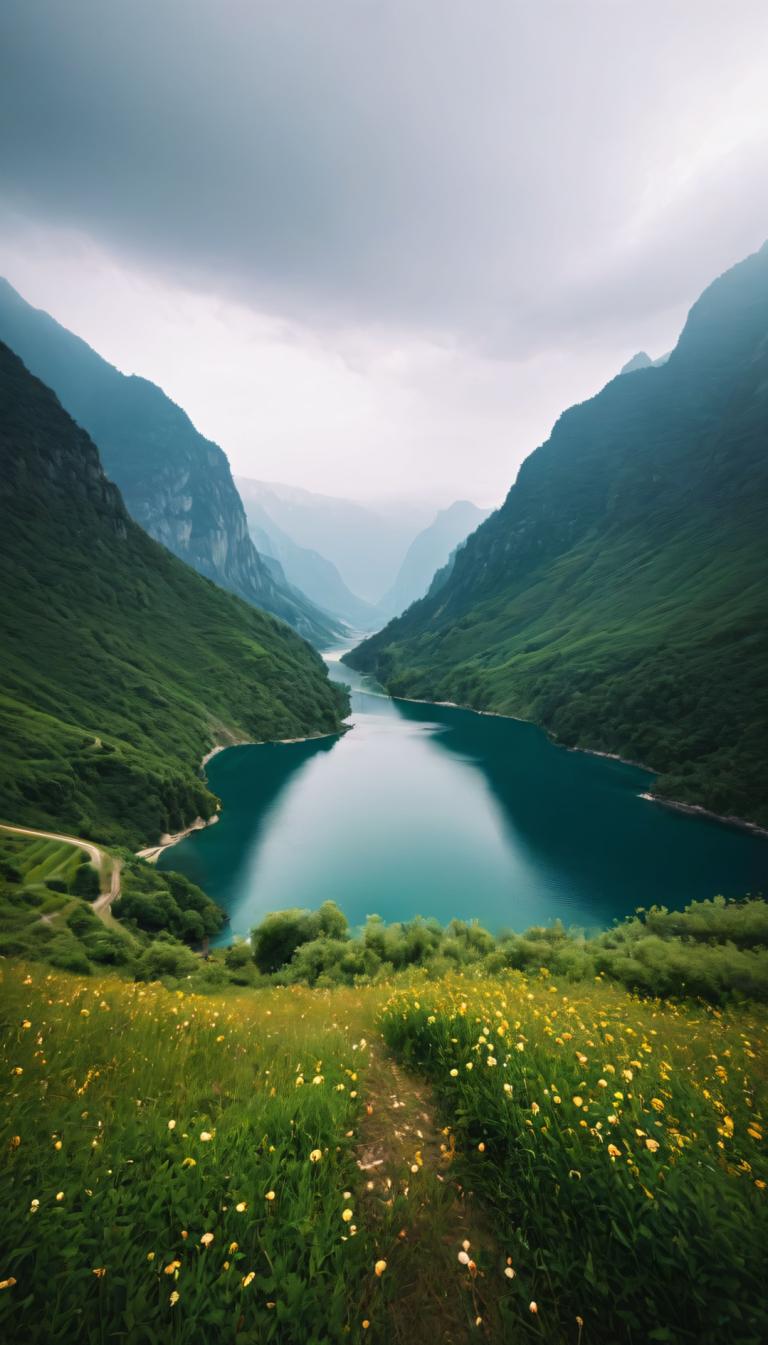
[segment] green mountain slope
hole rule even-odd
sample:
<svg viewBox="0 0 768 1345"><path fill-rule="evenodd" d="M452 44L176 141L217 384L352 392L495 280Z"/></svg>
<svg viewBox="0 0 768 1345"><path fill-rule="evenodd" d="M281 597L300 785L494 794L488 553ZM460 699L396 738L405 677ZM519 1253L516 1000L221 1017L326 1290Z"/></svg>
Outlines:
<svg viewBox="0 0 768 1345"><path fill-rule="evenodd" d="M501 510L489 518L459 552L447 582L355 651L348 662L375 673L394 693L460 701L473 707L534 718L567 744L620 753L657 769L659 793L768 824L768 245L712 283L692 309L678 344L667 362L617 377L591 400L563 414L548 441L527 459Z"/></svg>
<svg viewBox="0 0 768 1345"><path fill-rule="evenodd" d="M59 826L75 834L138 845L213 811L215 801L199 777L198 762L214 742L299 736L337 730L342 708L318 655L280 621L258 611L204 579L147 536L128 516L117 488L105 478L94 444L6 346L0 344L0 623L4 637L0 698L3 751L0 763L0 817L11 822Z"/></svg>
<svg viewBox="0 0 768 1345"><path fill-rule="evenodd" d="M335 643L340 633L338 623L267 566L253 544L226 456L220 447L200 434L188 417L160 388L143 378L124 375L46 313L33 308L0 277L0 337L22 358L29 370L53 389L65 408L95 441L108 477L118 485L130 514L145 531L206 577L258 607L281 617L319 648Z"/></svg>

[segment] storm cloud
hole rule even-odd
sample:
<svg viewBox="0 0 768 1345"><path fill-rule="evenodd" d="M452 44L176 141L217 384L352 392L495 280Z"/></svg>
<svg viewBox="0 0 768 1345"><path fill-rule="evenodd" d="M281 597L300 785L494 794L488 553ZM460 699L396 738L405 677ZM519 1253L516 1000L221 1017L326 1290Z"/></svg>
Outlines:
<svg viewBox="0 0 768 1345"><path fill-rule="evenodd" d="M768 10L763 0L677 0L534 0L130 0L4 0L0 17L1 235L16 256L26 233L69 232L136 275L278 319L345 347L378 353L425 341L476 360L507 364L516 399L526 393L513 368L551 357L556 364L576 343L594 353L582 370L585 394L639 346L673 338L686 309L710 278L761 244L768 231ZM563 378L561 398L572 394L574 378Z"/></svg>

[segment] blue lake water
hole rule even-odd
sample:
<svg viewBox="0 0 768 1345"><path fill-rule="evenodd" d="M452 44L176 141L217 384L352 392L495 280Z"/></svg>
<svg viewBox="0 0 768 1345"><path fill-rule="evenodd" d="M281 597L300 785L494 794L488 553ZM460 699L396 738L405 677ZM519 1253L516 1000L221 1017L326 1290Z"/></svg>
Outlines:
<svg viewBox="0 0 768 1345"><path fill-rule="evenodd" d="M375 912L388 921L424 916L474 918L493 931L561 920L591 930L655 901L679 909L692 899L721 893L735 896L768 888L768 839L702 818L679 813L639 798L654 778L636 767L554 746L534 725L449 707L392 700L342 662L329 662L333 679L352 685L351 729L343 735L303 743L255 745L229 749L210 760L207 777L224 805L219 823L184 840L161 855L160 868L184 871L227 910L231 921L219 941L245 934L269 911L291 906L314 907L329 899L336 901L354 926Z"/></svg>

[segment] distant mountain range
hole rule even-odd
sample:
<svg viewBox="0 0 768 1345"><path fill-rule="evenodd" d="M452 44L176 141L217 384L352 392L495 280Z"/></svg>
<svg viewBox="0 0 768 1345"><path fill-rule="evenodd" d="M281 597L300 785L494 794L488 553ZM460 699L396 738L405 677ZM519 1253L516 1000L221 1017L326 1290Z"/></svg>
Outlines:
<svg viewBox="0 0 768 1345"><path fill-rule="evenodd" d="M0 670L0 817L10 822L62 827L78 835L137 846L213 812L215 801L198 772L202 756L214 743L300 736L337 731L345 707L318 654L282 622L257 610L198 574L149 537L127 514L117 487L106 478L94 443L63 409L52 392L30 374L16 355L0 342L0 626L4 635Z"/></svg>
<svg viewBox="0 0 768 1345"><path fill-rule="evenodd" d="M265 564L250 536L243 506L234 484L226 455L217 445L201 436L184 412L155 385L140 377L123 375L81 340L41 311L34 309L5 281L0 278L0 337L20 356L28 368L54 390L67 411L86 430L97 445L107 475L119 486L130 514L152 536L201 573L251 603L284 619L319 648L336 642L340 634L339 624L286 581L277 568Z"/></svg>
<svg viewBox="0 0 768 1345"><path fill-rule="evenodd" d="M334 565L347 589L370 606L376 607L392 585L409 545L420 530L429 524L434 516L434 507L406 502L389 505L373 506L342 498L328 496L283 484L237 477L237 485L247 511L259 507L285 535L301 548L317 553Z"/></svg>
<svg viewBox="0 0 768 1345"><path fill-rule="evenodd" d="M432 523L419 534L410 545L393 586L381 601L380 608L389 615L402 613L415 601L425 596L435 575L447 562L457 546L486 519L491 511L481 509L469 501L461 500L439 512Z"/></svg>
<svg viewBox="0 0 768 1345"><path fill-rule="evenodd" d="M534 719L567 744L615 753L645 763L659 773L656 789L671 798L768 825L768 244L714 282L694 305L676 347L663 363L636 358L596 396L562 414L549 439L524 462L505 502L460 548L444 583L348 656L354 666L374 673L395 693L442 700Z"/></svg>
<svg viewBox="0 0 768 1345"><path fill-rule="evenodd" d="M251 536L260 553L264 558L278 563L289 582L297 586L321 608L356 631L363 632L377 629L383 624L383 615L377 608L360 598L348 588L335 565L315 550L299 545L275 520L261 501L259 493L250 489L257 484L239 477L237 483L245 508Z"/></svg>
<svg viewBox="0 0 768 1345"><path fill-rule="evenodd" d="M282 485L238 477L236 483L243 499L253 540L264 555L276 557L288 578L322 608L345 621L354 631L374 630L426 592L436 571L445 564L453 550L489 513L466 501L458 501L435 515L428 505L396 503L375 507ZM390 575L389 588L373 602L358 597L364 586L376 594L385 575ZM342 568L351 577L348 583L342 575Z"/></svg>

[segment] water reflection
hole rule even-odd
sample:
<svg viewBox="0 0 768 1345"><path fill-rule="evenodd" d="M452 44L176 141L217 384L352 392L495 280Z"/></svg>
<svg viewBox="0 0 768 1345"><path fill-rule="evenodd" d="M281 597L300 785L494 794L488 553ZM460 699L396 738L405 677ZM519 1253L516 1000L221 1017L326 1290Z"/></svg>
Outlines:
<svg viewBox="0 0 768 1345"><path fill-rule="evenodd" d="M591 929L657 900L678 908L694 897L754 890L765 883L768 845L764 839L662 809L638 799L650 776L636 768L554 747L535 726L446 707L391 700L365 678L337 662L331 676L352 686L351 732L337 738L234 749L216 757L209 765L210 782L225 804L219 825L195 834L162 857L162 867L183 869L230 912L232 933L245 933L269 910L336 900L355 926L375 911L388 921L430 914L445 922L453 917L476 917L493 930L506 925L519 929L556 918Z"/></svg>

